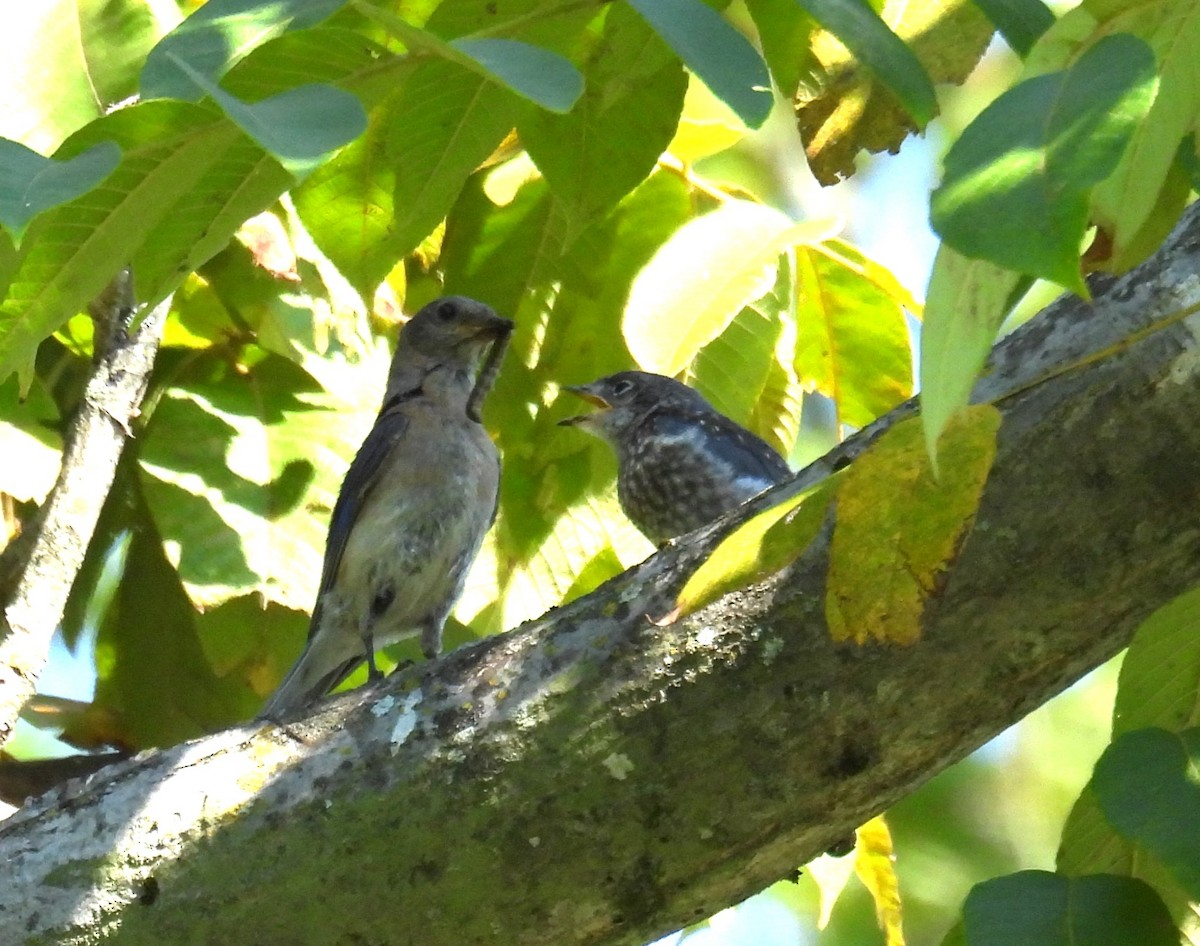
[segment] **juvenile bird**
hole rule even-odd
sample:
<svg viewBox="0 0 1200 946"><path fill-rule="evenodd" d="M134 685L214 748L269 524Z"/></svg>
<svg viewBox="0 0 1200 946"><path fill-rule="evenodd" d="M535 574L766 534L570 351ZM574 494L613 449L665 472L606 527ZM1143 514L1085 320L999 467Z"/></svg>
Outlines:
<svg viewBox="0 0 1200 946"><path fill-rule="evenodd" d="M578 427L607 441L617 454L618 468L617 482L619 503L627 516L651 541L659 544L704 525L791 474L783 458L764 441L715 410L697 391L671 378L641 371L625 371L582 385L565 388L600 409L595 412L564 420L559 423Z"/></svg>
<svg viewBox="0 0 1200 946"><path fill-rule="evenodd" d="M418 634L426 657L440 653L443 625L462 588L470 566L495 515L500 467L496 448L477 418L479 405L513 325L480 301L452 295L427 304L405 325L399 336L380 413L350 466L332 513L320 583L304 652L268 702L261 715L272 718L302 706L327 693L365 660L374 679L380 675L374 664L374 649ZM489 348L494 352L483 372L478 368Z"/></svg>

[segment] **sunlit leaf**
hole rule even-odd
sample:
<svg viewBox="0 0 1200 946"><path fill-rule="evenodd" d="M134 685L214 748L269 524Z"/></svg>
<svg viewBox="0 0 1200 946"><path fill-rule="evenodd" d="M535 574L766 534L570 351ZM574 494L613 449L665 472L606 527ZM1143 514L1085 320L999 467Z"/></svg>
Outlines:
<svg viewBox="0 0 1200 946"><path fill-rule="evenodd" d="M130 97L136 91L137 75L148 49L180 19L175 5L148 3L143 0L41 0L31 4L5 4L0 39L0 60L3 64L4 80L0 85L0 135L20 142L43 154L51 154L68 135L101 115L108 108Z"/></svg>
<svg viewBox="0 0 1200 946"><path fill-rule="evenodd" d="M833 35L821 29L807 40L802 31L792 39L802 47L791 55L803 69L794 99L795 114L810 168L821 184L831 185L854 174L861 152L895 152L918 124L886 86ZM912 3L907 0L887 0L875 6L888 27L912 49L933 84L960 84L975 68L993 36L994 27L971 0L940 0L936 3ZM766 47L773 63L786 53L777 49L773 54Z"/></svg>
<svg viewBox="0 0 1200 946"><path fill-rule="evenodd" d="M855 872L871 895L875 908L876 916L887 946L904 946L901 900L891 833L883 816L876 816L856 830Z"/></svg>
<svg viewBox="0 0 1200 946"><path fill-rule="evenodd" d="M97 530L96 550L107 550L116 537L124 546L112 593L99 617L94 659L97 675L94 703L98 711L109 715L122 734L123 742L137 748L171 745L249 717L258 709L259 699L243 682L217 676L210 667L197 636L194 609L164 551L163 544L135 481L116 486L121 501L107 503Z"/></svg>
<svg viewBox="0 0 1200 946"><path fill-rule="evenodd" d="M209 93L205 85L195 82L197 73L211 84L258 46L290 30L316 25L344 5L345 0L274 0L270 4L257 0L210 0L190 15L150 51L140 79L142 97L196 100Z"/></svg>
<svg viewBox="0 0 1200 946"><path fill-rule="evenodd" d="M730 200L712 212L692 220L679 229L646 266L633 283L622 325L626 343L640 366L646 370L669 375L677 374L706 345L723 332L744 306L766 294L775 283L777 257L787 247L818 242L833 235L837 225L834 221L823 220L795 223L779 211L750 201Z"/></svg>
<svg viewBox="0 0 1200 946"><path fill-rule="evenodd" d="M630 0L631 4L679 56L692 71L750 127L757 128L765 121L772 104L769 76L766 66L753 46L714 10L699 0Z"/></svg>
<svg viewBox="0 0 1200 946"><path fill-rule="evenodd" d="M901 289L890 274L842 241L831 241L827 244L797 250L797 338L794 369L804 389L817 391L834 401L838 424L863 427L912 395L912 354L903 306L912 304L911 297Z"/></svg>
<svg viewBox="0 0 1200 946"><path fill-rule="evenodd" d="M552 112L564 113L572 109L583 90L583 77L569 60L550 51L520 41L496 38L465 38L452 41L451 46L462 53L484 73L523 97Z"/></svg>
<svg viewBox="0 0 1200 946"><path fill-rule="evenodd" d="M556 115L544 110L531 110L518 122L518 133L529 154L550 185L569 220L568 242L610 210L651 173L677 125L688 77L668 48L629 7L617 4L608 10L603 33L583 66L588 80L585 94L568 115Z"/></svg>
<svg viewBox="0 0 1200 946"><path fill-rule="evenodd" d="M731 109L699 81L689 81L683 105L674 134L665 150L678 159L686 166L729 148L745 137L749 130Z"/></svg>
<svg viewBox="0 0 1200 946"><path fill-rule="evenodd" d="M813 33L820 27L796 0L747 0L746 7L755 24L764 55L776 84L784 98L789 100L794 96L803 77L818 67L811 48Z"/></svg>
<svg viewBox="0 0 1200 946"><path fill-rule="evenodd" d="M319 578L329 514L348 463L371 425L376 403L358 412L330 402L300 369L280 358L267 358L239 376L177 384L167 391L157 406L141 447L144 489L158 529L191 600L202 609L251 593L298 612L310 610ZM360 367L365 382L378 391L385 374L386 350ZM190 431L186 439L174 435L179 430Z"/></svg>
<svg viewBox="0 0 1200 946"><path fill-rule="evenodd" d="M398 91L373 110L367 132L313 173L294 195L302 219L319 246L364 297L368 299L398 259L413 250L446 216L468 176L491 154L514 124L516 100L494 83L440 59L423 63L404 80Z"/></svg>
<svg viewBox="0 0 1200 946"><path fill-rule="evenodd" d="M1153 102L1157 82L1153 51L1138 38L1122 34L1104 38L1064 71L1028 78L996 99L964 131L947 154L943 182L931 197L931 221L946 243L967 256L985 259L1030 276L1047 278L1086 296L1079 266L1080 245L1088 222L1088 191L1112 172Z"/></svg>
<svg viewBox="0 0 1200 946"><path fill-rule="evenodd" d="M958 415L947 430L942 445L941 478L935 478L917 418L900 422L887 431L849 467L838 491L837 519L831 546L825 616L833 639L913 644L921 635L921 618L928 598L939 595L971 526L994 456L1001 413L990 405L978 405Z"/></svg>
<svg viewBox="0 0 1200 946"><path fill-rule="evenodd" d="M216 102L238 127L279 160L282 165L300 179L307 175L332 152L360 135L366 129L366 114L359 100L349 92L327 85L310 83L252 103L244 102L227 93L181 59L174 59L175 65Z"/></svg>
<svg viewBox="0 0 1200 946"><path fill-rule="evenodd" d="M1079 59L1084 51L1117 34L1129 34L1147 42L1155 56L1160 87L1148 111L1132 130L1132 139L1115 170L1091 192L1091 219L1111 238L1113 263L1123 269L1141 260L1133 247L1158 203L1180 144L1194 127L1200 104L1200 85L1195 80L1194 66L1200 51L1200 7L1189 0L1158 0L1150 5L1115 3L1086 3L1067 11L1038 42L1027 60L1027 72L1045 72L1060 69ZM1141 256L1158 246L1143 246Z"/></svg>
<svg viewBox="0 0 1200 946"><path fill-rule="evenodd" d="M431 32L421 29L380 7L362 6L361 10L399 39L410 49L430 53L499 83L519 95L549 110L562 113L571 109L583 90L583 79L573 63L554 52L518 40L489 37L463 37L447 42Z"/></svg>
<svg viewBox="0 0 1200 946"><path fill-rule="evenodd" d="M823 522L836 480L830 479L796 497L791 498L760 513L724 538L714 551L689 578L677 598L673 618L682 617L699 609L731 591L753 584L780 570L801 555L815 537Z"/></svg>
<svg viewBox="0 0 1200 946"><path fill-rule="evenodd" d="M925 309L925 319L921 338L920 377L921 414L928 451L937 464L939 438L956 412L965 406L1003 320L1029 284L1029 280L989 262L968 259L943 244L935 259Z"/></svg>

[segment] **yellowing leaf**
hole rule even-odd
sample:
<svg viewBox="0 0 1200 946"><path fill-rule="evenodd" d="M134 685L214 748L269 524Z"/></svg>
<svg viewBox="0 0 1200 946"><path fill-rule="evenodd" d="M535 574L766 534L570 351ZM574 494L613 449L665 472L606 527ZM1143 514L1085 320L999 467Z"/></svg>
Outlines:
<svg viewBox="0 0 1200 946"><path fill-rule="evenodd" d="M878 922L884 933L887 946L904 946L901 905L898 879L895 872L894 856L891 835L883 816L877 816L858 829L855 862L856 873L873 898Z"/></svg>
<svg viewBox="0 0 1200 946"><path fill-rule="evenodd" d="M703 83L692 77L687 89L682 114L674 137L668 147L668 152L686 164L691 164L703 158L727 149L742 139L747 133L747 127L728 106L714 95Z"/></svg>
<svg viewBox="0 0 1200 946"><path fill-rule="evenodd" d="M688 580L678 597L672 619L691 613L731 591L767 577L794 561L812 541L821 525L829 499L832 495L833 477L808 490L764 511L726 537Z"/></svg>
<svg viewBox="0 0 1200 946"><path fill-rule="evenodd" d="M696 357L698 351L722 333L744 306L763 296L774 287L778 255L791 246L815 243L833 236L839 225L836 221L820 220L796 223L777 210L749 201L731 199L710 213L691 220L675 232L634 279L624 314L622 329L629 351L642 369L675 376Z"/></svg>
<svg viewBox="0 0 1200 946"><path fill-rule="evenodd" d="M864 257L857 249L839 240L832 241L796 252L797 311L797 342L795 352L795 370L806 389L814 389L833 400L839 425L864 426L912 395L912 353L903 309L916 307L913 299L884 268Z"/></svg>
<svg viewBox="0 0 1200 946"><path fill-rule="evenodd" d="M942 576L956 556L970 526L993 459L1000 414L992 405L980 405L964 410L952 420L941 440L941 479L935 479L923 441L919 417L896 424L849 467L838 493L838 517L831 546L826 609L827 622L834 640L879 641L910 645L920 637L920 622L927 599L940 591Z"/></svg>

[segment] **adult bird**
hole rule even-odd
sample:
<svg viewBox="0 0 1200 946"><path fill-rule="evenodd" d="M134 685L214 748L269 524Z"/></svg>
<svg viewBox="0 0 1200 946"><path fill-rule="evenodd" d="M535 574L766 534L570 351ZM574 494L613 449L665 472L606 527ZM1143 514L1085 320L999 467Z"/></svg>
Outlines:
<svg viewBox="0 0 1200 946"><path fill-rule="evenodd" d="M641 371L625 371L582 385L564 388L598 408L596 412L562 420L560 424L578 427L606 441L615 451L618 463L617 486L620 506L635 526L658 545L704 525L772 485L792 475L784 459L763 440L714 409L699 392L671 378Z"/></svg>
<svg viewBox="0 0 1200 946"><path fill-rule="evenodd" d="M443 626L496 512L500 466L496 448L479 421L478 407L493 379L513 324L484 304L466 297L448 296L425 305L402 329L390 369L383 404L375 422L349 468L332 513L320 583L304 652L265 706L262 715L272 719L323 696L366 660L373 680L380 676L374 661L374 649L419 634L422 651L430 659L440 653Z"/></svg>

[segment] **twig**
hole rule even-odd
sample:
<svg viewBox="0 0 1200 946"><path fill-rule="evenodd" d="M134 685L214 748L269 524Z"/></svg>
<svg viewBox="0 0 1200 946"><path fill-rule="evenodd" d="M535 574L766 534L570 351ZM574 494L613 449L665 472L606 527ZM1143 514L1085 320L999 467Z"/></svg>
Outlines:
<svg viewBox="0 0 1200 946"><path fill-rule="evenodd" d="M129 270L121 272L92 309L96 324L96 365L65 438L62 462L57 482L21 546L27 553L14 569L19 573L0 619L0 746L8 740L22 707L35 692L37 681L48 655L52 634L62 617L69 593L80 569L102 507L112 485L117 464L148 385L170 299L164 300L130 332L135 312Z"/></svg>

